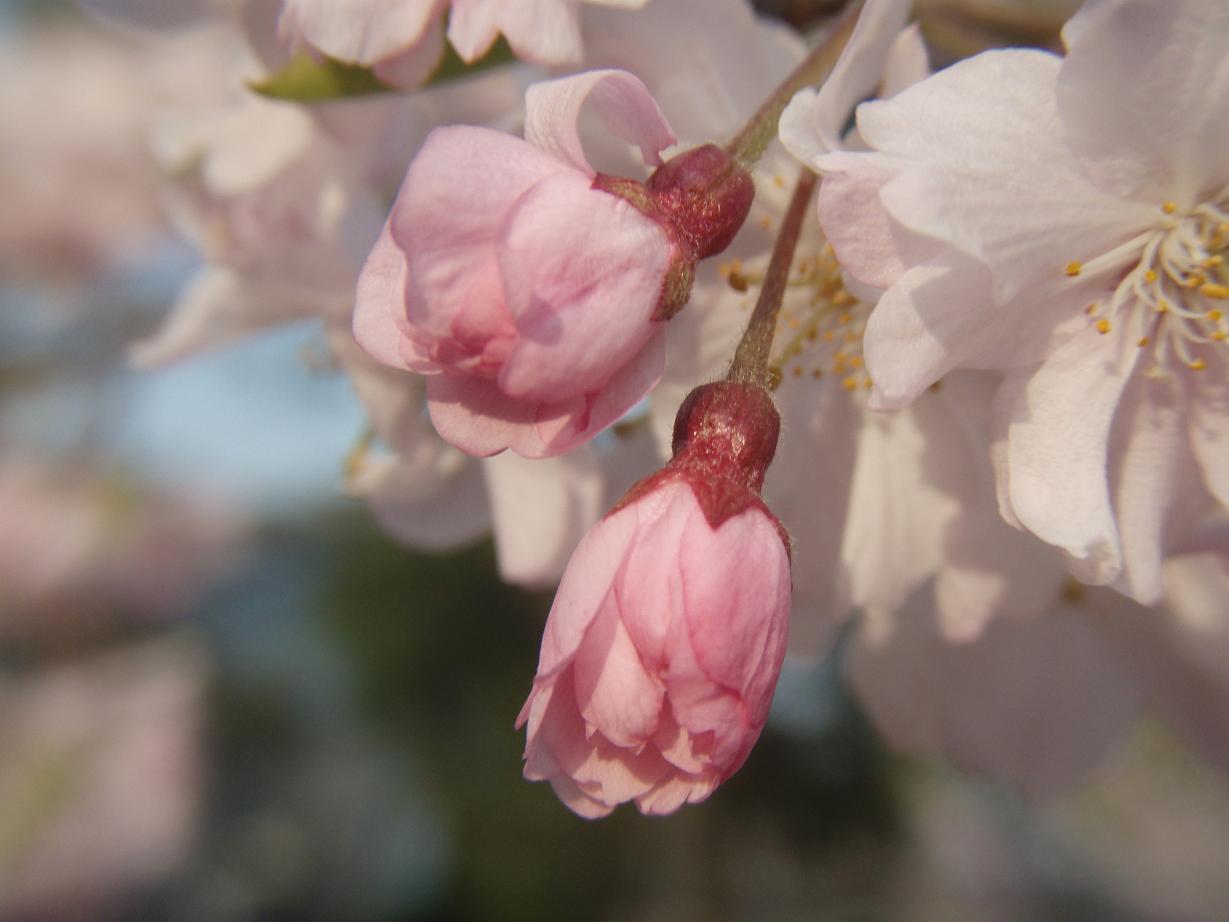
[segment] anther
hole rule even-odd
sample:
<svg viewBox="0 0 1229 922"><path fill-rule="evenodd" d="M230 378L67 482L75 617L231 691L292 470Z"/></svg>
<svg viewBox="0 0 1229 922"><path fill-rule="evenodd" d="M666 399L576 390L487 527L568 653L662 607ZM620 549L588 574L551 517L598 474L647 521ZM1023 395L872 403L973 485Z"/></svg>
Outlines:
<svg viewBox="0 0 1229 922"><path fill-rule="evenodd" d="M1072 261L1067 264L1064 271L1067 276L1072 277L1079 276L1083 268L1081 262L1077 261Z"/></svg>
<svg viewBox="0 0 1229 922"><path fill-rule="evenodd" d="M1100 334L1105 334L1111 331L1112 327L1108 318L1103 318L1096 323L1096 328Z"/></svg>
<svg viewBox="0 0 1229 922"><path fill-rule="evenodd" d="M1171 201L1165 201L1161 206L1162 211L1168 215L1174 214L1177 210L1177 204Z"/></svg>

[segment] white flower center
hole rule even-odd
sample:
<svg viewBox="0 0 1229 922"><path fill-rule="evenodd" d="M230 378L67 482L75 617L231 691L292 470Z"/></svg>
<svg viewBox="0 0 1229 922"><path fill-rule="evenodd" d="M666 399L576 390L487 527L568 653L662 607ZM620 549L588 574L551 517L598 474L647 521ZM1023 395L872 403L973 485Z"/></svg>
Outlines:
<svg viewBox="0 0 1229 922"><path fill-rule="evenodd" d="M1165 376L1175 362L1195 371L1204 371L1212 360L1229 358L1229 322L1226 318L1229 298L1229 187L1183 215L1172 201L1163 204L1157 225L1120 247L1088 263L1071 263L1065 268L1068 277L1084 276L1121 267L1124 256L1129 256L1129 268L1110 296L1092 302L1085 310L1103 335L1124 325L1139 348L1151 348L1153 363L1146 372L1153 376Z"/></svg>
<svg viewBox="0 0 1229 922"><path fill-rule="evenodd" d="M788 379L834 379L847 391L869 390L873 384L863 365L862 340L869 307L845 290L839 266L830 246L825 243L819 251L799 257L791 274L784 303L779 313L773 353L770 363L775 388ZM721 272L733 289L744 291L761 283L762 275L757 272L745 272L738 261L721 265ZM754 299L748 298L743 306L749 311Z"/></svg>

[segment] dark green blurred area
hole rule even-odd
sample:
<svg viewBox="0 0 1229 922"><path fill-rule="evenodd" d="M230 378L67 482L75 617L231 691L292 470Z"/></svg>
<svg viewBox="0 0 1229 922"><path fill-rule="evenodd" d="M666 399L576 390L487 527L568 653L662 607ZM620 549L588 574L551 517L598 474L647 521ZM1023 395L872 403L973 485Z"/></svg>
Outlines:
<svg viewBox="0 0 1229 922"><path fill-rule="evenodd" d="M561 806L547 786L520 779L522 736L512 725L531 681L550 596L521 592L500 583L489 543L448 557L413 554L377 533L359 509L270 534L243 583L230 587L201 619L201 627L217 634L220 649L242 641L245 618L282 616L234 601L248 592L294 604L288 592L256 585L283 570L313 574L308 589L285 619L301 618L326 646L333 644L351 681L353 716L405 768L401 783L431 808L419 821L439 827L408 859L440 870L405 906L364 917L394 920L757 918L774 904L791 917L791 898L773 879L739 873L769 846L804 865L848 864L851 855L889 856L897 830L885 759L865 724L841 695L839 718L821 738L798 740L770 728L743 770L707 803L667 818L645 818L626 807L602 822L580 820ZM306 673L278 683L278 670L230 675L213 695L211 724L216 768L210 794L212 820L201 848L202 864L226 863L235 837L266 798L284 796L287 777L314 751L330 720L297 699L322 692L316 679ZM297 873L306 888L260 901L258 918L337 918L326 894L315 893L319 872L308 868ZM874 896L876 884L855 874L827 896L853 907ZM308 863L330 863L328 829L316 829ZM185 891L171 887L163 899L183 911ZM345 703L324 702L325 713ZM272 889L254 880L253 892Z"/></svg>

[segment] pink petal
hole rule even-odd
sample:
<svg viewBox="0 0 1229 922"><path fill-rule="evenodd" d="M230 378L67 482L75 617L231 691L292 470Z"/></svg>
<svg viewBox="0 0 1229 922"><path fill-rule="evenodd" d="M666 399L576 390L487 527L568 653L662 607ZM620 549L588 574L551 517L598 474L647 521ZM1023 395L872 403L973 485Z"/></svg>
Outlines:
<svg viewBox="0 0 1229 922"><path fill-rule="evenodd" d="M488 456L508 448L527 458L541 458L561 454L582 444L620 418L644 397L660 377L664 362L664 338L659 333L599 392L552 405L507 397L491 379L436 374L428 379L429 413L438 433L452 444L473 455Z"/></svg>
<svg viewBox="0 0 1229 922"><path fill-rule="evenodd" d="M711 777L697 776L674 776L636 799L637 808L645 815L667 815L674 812L685 803L696 803L704 801L717 786L717 780Z"/></svg>
<svg viewBox="0 0 1229 922"><path fill-rule="evenodd" d="M353 320L354 338L373 358L389 366L410 368L403 348L411 344L407 337L408 325L405 315L405 300L408 277L408 264L405 254L392 239L390 226L386 223L359 276Z"/></svg>
<svg viewBox="0 0 1229 922"><path fill-rule="evenodd" d="M535 430L536 405L504 396L493 381L482 378L447 375L436 375L429 378L427 384L428 406L432 422L440 436L471 456L486 457L511 447L527 450L520 453L531 453L541 445Z"/></svg>
<svg viewBox="0 0 1229 922"><path fill-rule="evenodd" d="M511 396L549 401L563 394L585 393L604 386L617 369L627 364L662 326L650 319L657 307L672 247L661 228L619 198L590 188L582 175L567 173L540 182L509 213L506 231L497 248L505 295L520 337L506 358L500 376L500 387Z"/></svg>
<svg viewBox="0 0 1229 922"><path fill-rule="evenodd" d="M1184 0L1160 4L1146 0L1117 0L1086 5L1063 30L1069 48L1057 84L1058 103L1067 140L1098 185L1118 195L1157 202L1170 197L1183 206L1193 205L1201 193L1212 191L1229 182L1229 166L1223 154L1229 145L1229 58L1224 53L1229 34L1229 6L1220 0Z"/></svg>
<svg viewBox="0 0 1229 922"><path fill-rule="evenodd" d="M640 526L633 508L625 508L603 519L590 529L577 545L560 584L546 625L538 667L538 676L543 677L555 673L574 656L586 632L603 607L618 602L613 598L616 575L625 565L629 549L638 535Z"/></svg>
<svg viewBox="0 0 1229 922"><path fill-rule="evenodd" d="M665 360L664 334L659 330L638 353L597 392L565 404L540 406L533 432L538 448L527 438L520 447L513 445L514 450L529 457L543 457L565 452L587 441L623 416L647 395L660 378Z"/></svg>
<svg viewBox="0 0 1229 922"><path fill-rule="evenodd" d="M532 85L526 93L525 139L590 177L596 173L585 156L579 133L579 120L582 107L589 100L610 131L627 142L638 146L646 163L655 167L663 162L659 152L675 143L676 139L665 117L645 85L629 72L615 70L598 70Z"/></svg>
<svg viewBox="0 0 1229 922"><path fill-rule="evenodd" d="M570 778L564 775L554 775L549 780L552 788L559 800L575 813L580 816L587 819L598 819L608 815L614 810L614 805L604 803L588 794Z"/></svg>
<svg viewBox="0 0 1229 922"><path fill-rule="evenodd" d="M624 748L636 748L647 742L657 731L664 695L663 684L647 671L621 620L623 606L612 592L606 596L596 618L590 624L572 662L575 686L576 703L584 720L615 745Z"/></svg>
<svg viewBox="0 0 1229 922"><path fill-rule="evenodd" d="M664 668L668 661L667 641L674 623L683 617L682 583L679 571L681 541L689 517L697 508L690 486L678 481L668 483L643 496L625 511L637 521L637 538L629 548L627 562L621 574L632 578L620 578L617 589L622 603L625 624L641 656L655 668Z"/></svg>
<svg viewBox="0 0 1229 922"><path fill-rule="evenodd" d="M409 319L414 326L438 337L451 336L454 317L471 311L478 316L498 310L503 301L495 248L508 214L523 193L540 181L567 169L531 145L509 135L477 127L457 126L437 129L430 134L411 165L389 220L393 239L409 256L409 269L414 288L409 299Z"/></svg>
<svg viewBox="0 0 1229 922"><path fill-rule="evenodd" d="M768 702L784 654L791 588L789 556L774 522L760 509L754 507L726 520L714 532L697 505L682 539L679 564L683 582L683 606L690 643L701 668L712 681L745 697L750 705Z"/></svg>

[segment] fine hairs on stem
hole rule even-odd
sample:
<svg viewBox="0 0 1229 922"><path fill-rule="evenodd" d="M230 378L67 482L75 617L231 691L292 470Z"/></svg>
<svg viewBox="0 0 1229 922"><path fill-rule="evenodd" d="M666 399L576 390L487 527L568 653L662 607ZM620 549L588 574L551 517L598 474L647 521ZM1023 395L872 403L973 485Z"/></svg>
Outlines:
<svg viewBox="0 0 1229 922"><path fill-rule="evenodd" d="M820 43L810 52L773 92L726 147L728 153L749 169L754 166L777 133L780 114L799 90L820 84L833 69L851 35L858 20L863 4L862 0L855 0L846 10Z"/></svg>
<svg viewBox="0 0 1229 922"><path fill-rule="evenodd" d="M792 262L807 209L818 182L818 176L809 169L802 168L778 235L754 310L733 357L727 376L727 380L759 385L770 389L769 355L776 328L777 315L782 304Z"/></svg>

